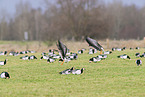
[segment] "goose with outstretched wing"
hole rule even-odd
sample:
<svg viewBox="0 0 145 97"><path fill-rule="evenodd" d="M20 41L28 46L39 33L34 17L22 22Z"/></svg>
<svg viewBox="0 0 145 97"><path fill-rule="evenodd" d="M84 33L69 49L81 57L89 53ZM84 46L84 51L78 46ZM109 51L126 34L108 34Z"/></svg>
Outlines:
<svg viewBox="0 0 145 97"><path fill-rule="evenodd" d="M91 46L100 51L101 51L100 53L102 54L102 50L103 52L104 51L103 47L95 40L91 38L87 37L86 40L89 45L90 46Z"/></svg>
<svg viewBox="0 0 145 97"><path fill-rule="evenodd" d="M61 65L63 65L63 63L65 59L67 51L67 47L59 40L58 41L57 46L59 50L59 55L60 53L61 58L63 61Z"/></svg>

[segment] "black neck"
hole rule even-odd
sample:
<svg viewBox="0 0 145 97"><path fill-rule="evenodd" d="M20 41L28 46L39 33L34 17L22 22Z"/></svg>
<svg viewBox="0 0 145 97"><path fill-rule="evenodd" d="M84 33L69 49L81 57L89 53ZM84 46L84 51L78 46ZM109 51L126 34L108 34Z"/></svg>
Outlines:
<svg viewBox="0 0 145 97"><path fill-rule="evenodd" d="M5 58L4 64L6 64L6 60Z"/></svg>
<svg viewBox="0 0 145 97"><path fill-rule="evenodd" d="M81 73L83 73L83 67L81 70Z"/></svg>

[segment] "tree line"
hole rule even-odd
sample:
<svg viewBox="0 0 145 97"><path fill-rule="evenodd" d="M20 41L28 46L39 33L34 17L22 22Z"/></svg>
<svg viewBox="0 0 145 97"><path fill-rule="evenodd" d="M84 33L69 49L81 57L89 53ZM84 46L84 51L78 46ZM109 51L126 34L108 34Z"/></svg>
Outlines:
<svg viewBox="0 0 145 97"><path fill-rule="evenodd" d="M141 8L138 7L132 4L133 5L124 5L122 1L120 0L114 0L112 3L106 4L101 0L53 0L56 2L51 4L50 0L44 0L43 4L41 5L45 6L45 11L40 8L36 9L32 8L32 5L28 2L24 3L20 1L16 6L16 12L14 16L10 18L8 18L8 14L4 14L7 12L2 12L0 16L0 40L20 40L20 41L24 40L24 32L28 32L28 40L46 41L47 40L52 41L60 39L75 40L77 41L82 40L87 36L97 39L107 39L105 38L114 39L142 39L145 35L145 6Z"/></svg>

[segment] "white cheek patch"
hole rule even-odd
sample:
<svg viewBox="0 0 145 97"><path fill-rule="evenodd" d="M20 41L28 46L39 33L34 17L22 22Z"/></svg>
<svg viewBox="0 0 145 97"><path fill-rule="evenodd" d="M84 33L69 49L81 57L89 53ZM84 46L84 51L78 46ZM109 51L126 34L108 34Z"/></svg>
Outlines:
<svg viewBox="0 0 145 97"><path fill-rule="evenodd" d="M4 65L4 62L0 62L0 65Z"/></svg>
<svg viewBox="0 0 145 97"><path fill-rule="evenodd" d="M2 73L1 76L1 78L5 78L5 73Z"/></svg>

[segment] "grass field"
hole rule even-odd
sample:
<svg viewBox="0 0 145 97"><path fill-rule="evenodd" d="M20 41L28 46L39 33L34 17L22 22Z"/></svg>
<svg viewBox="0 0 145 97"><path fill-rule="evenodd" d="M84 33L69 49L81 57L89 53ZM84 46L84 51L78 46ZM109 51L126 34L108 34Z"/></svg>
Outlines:
<svg viewBox="0 0 145 97"><path fill-rule="evenodd" d="M0 72L5 71L9 72L9 73L11 77L10 79L0 79L0 96L3 97L31 97L35 96L40 97L89 97L87 96L94 97L144 97L145 95L145 79L144 75L145 71L145 58L139 58L142 60L143 64L142 66L137 66L135 63L136 59L140 59L135 57L135 52L143 53L145 50L144 48L137 50L131 50L127 49L124 51L114 51L112 54L108 55L108 58L104 60L100 61L96 63L89 63L89 59L92 57L99 55L99 51L97 54L89 55L88 53L87 55L88 51L87 49L84 54L79 55L77 60L70 61L69 63L65 63L62 65L57 61L53 63L47 63L46 60L38 60L42 56L41 55L40 51L34 54L27 54L30 55L35 55L38 59L36 60L21 60L20 57L25 55L13 56L0 56L0 61L1 61L7 58L8 60L7 64L4 66L0 66ZM84 67L85 69L84 73L80 75L72 75L74 74L66 75L60 75L59 72L65 69L70 68L73 66L76 68L80 69ZM127 59L126 60L120 59L117 58L117 56L123 54L128 54L131 58L131 60ZM73 51L76 52L78 51Z"/></svg>
<svg viewBox="0 0 145 97"><path fill-rule="evenodd" d="M1 97L29 97L33 96L46 97L82 97L80 96L86 97L90 96L91 97L97 97L95 96L102 97L109 97L107 96L114 97L129 97L127 96L134 97L144 97L145 95L145 79L144 75L145 69L144 62L145 64L145 59L143 58L141 59L143 63L143 65L138 67L135 63L136 59L135 54L136 52L143 53L145 49L134 50L130 50L128 49L124 51L114 51L112 54L108 55L108 58L99 62L95 63L89 63L89 58L96 56L100 53L98 52L97 54L89 55L87 54L88 50L87 52L86 50L84 54L79 55L77 60L70 61L69 63L65 63L62 65L57 61L53 63L47 63L46 60L39 60L40 57L41 57L41 53L36 53L33 55L37 55L38 60L20 60L19 58L24 55L14 56L0 56L1 60L8 59L8 63L4 66L0 66L0 72L5 71L9 72L11 77L10 79L0 79L0 93ZM60 75L57 73L67 68L71 68L73 66L76 68L80 68L84 67L85 69L84 73L81 75L72 75L74 74L66 75ZM127 59L125 60L116 58L119 55L127 53L130 56L132 60Z"/></svg>

